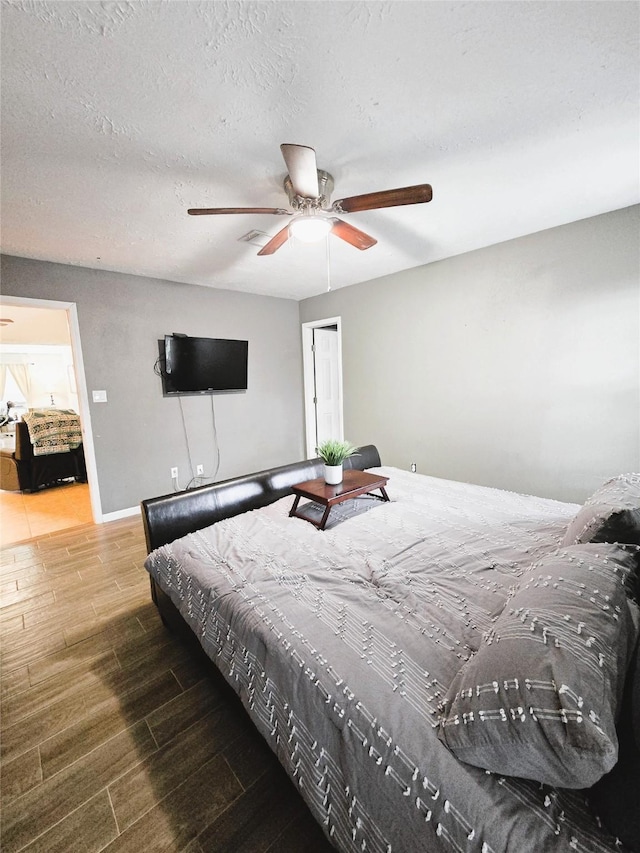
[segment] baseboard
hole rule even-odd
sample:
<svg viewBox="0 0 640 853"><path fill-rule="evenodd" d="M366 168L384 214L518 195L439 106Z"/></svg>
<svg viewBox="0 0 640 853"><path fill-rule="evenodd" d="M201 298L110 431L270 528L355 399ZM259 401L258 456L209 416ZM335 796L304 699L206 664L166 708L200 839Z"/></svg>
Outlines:
<svg viewBox="0 0 640 853"><path fill-rule="evenodd" d="M102 523L118 520L140 514L141 510L139 505L121 510L102 514L101 524Z"/></svg>

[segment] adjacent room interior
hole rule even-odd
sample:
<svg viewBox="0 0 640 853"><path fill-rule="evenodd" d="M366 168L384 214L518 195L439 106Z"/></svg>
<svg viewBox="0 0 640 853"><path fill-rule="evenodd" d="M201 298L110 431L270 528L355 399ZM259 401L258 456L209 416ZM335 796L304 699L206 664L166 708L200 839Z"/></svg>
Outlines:
<svg viewBox="0 0 640 853"><path fill-rule="evenodd" d="M42 483L33 483L24 470L18 472L19 464L13 458L16 446L16 424L30 408L79 411L77 387L71 339L66 311L59 309L26 307L7 304L0 299L0 367L4 384L0 397L2 404L0 435L1 467L0 474L0 513L2 517L0 532L0 547L90 522L92 515L88 483L79 481L74 468L54 470Z"/></svg>
<svg viewBox="0 0 640 853"><path fill-rule="evenodd" d="M0 632L2 639L2 844L6 851L163 849L196 853L491 851L495 853L606 853L639 849L630 809L599 780L634 771L617 758L640 747L630 722L631 692L639 689L636 616L640 450L640 7L637 2L276 2L103 3L40 1L2 3L0 425ZM585 561L602 581L591 593L615 601L620 621L600 621L576 666L608 682L588 715L589 675L575 675L584 690L568 717L592 722L588 769L568 747L565 772L538 744L533 770L494 737L475 765L459 757L454 735L482 715L450 692L483 658L516 596L535 614L564 608L534 650L550 654L565 640L565 573ZM316 452L327 438L367 449L346 459L332 494ZM531 604L525 581L539 560L560 591L556 599ZM291 501L316 481L315 524L289 514ZM548 734L527 702L507 704L504 716ZM501 683L554 683L536 669ZM578 610L569 647L589 640ZM584 515L596 496L615 516ZM625 775L621 787L637 795L638 776ZM338 490L349 481L358 493L343 499Z"/></svg>

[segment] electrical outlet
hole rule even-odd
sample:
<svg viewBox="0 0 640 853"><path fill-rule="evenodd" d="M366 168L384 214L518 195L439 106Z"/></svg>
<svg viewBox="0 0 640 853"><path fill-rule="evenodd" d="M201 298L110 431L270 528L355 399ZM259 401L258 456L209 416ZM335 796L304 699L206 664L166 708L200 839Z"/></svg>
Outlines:
<svg viewBox="0 0 640 853"><path fill-rule="evenodd" d="M196 475L199 476L204 475L204 467L201 463L196 466Z"/></svg>
<svg viewBox="0 0 640 853"><path fill-rule="evenodd" d="M171 470L171 478L173 479L177 479L178 475L178 468L176 467L172 467Z"/></svg>

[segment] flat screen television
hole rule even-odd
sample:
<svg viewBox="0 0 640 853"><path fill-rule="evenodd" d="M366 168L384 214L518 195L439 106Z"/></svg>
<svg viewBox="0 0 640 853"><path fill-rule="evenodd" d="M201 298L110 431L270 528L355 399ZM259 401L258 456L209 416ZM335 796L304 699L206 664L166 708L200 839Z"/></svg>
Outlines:
<svg viewBox="0 0 640 853"><path fill-rule="evenodd" d="M164 337L164 363L161 371L164 395L191 394L204 394L225 391L241 391L247 388L248 341L244 340L214 339L173 334Z"/></svg>

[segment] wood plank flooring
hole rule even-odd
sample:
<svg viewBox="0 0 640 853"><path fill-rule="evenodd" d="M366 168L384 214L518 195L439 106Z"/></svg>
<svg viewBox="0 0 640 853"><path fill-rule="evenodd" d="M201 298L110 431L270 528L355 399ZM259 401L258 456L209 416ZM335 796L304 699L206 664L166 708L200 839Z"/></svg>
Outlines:
<svg viewBox="0 0 640 853"><path fill-rule="evenodd" d="M0 739L1 849L6 853L71 853L170 851L195 853L329 853L333 850L272 753L250 723L235 695L202 653L165 629L150 599L142 521L137 517L101 525L88 524L4 548L0 569L0 620L2 708Z"/></svg>

